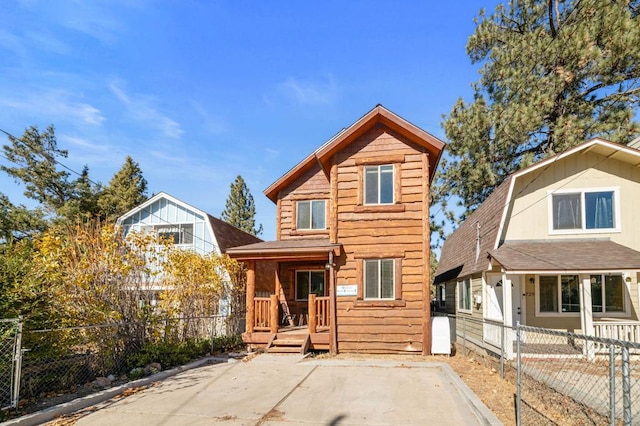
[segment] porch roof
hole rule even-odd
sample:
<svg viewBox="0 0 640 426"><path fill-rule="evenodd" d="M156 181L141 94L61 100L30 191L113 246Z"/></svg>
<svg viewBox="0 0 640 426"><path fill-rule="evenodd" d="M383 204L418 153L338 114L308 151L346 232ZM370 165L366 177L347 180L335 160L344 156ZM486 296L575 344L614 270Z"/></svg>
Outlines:
<svg viewBox="0 0 640 426"><path fill-rule="evenodd" d="M507 242L497 249L488 252L490 259L500 264L505 270L513 272L570 272L582 272L640 270L640 252L608 240L584 239L582 240L568 240L529 242Z"/></svg>
<svg viewBox="0 0 640 426"><path fill-rule="evenodd" d="M329 252L333 252L335 256L340 256L341 244L331 244L328 238L306 238L304 239L292 239L262 242L233 248L227 250L227 254L231 257L240 260L315 260L327 260Z"/></svg>

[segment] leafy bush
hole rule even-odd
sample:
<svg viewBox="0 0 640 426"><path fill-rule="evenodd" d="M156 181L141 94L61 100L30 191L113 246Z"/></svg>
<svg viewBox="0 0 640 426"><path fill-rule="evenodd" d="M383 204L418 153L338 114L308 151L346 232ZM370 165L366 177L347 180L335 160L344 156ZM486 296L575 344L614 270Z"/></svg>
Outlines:
<svg viewBox="0 0 640 426"><path fill-rule="evenodd" d="M140 351L129 356L127 360L130 368L143 367L151 363L159 363L163 369L185 364L192 360L199 358L207 354L211 346L211 342L206 339L190 339L184 342L165 342L163 341L148 343L143 346Z"/></svg>
<svg viewBox="0 0 640 426"><path fill-rule="evenodd" d="M227 352L243 350L245 348L245 344L242 340L240 333L235 335L225 336L218 336L213 339L212 346L212 353L223 353Z"/></svg>

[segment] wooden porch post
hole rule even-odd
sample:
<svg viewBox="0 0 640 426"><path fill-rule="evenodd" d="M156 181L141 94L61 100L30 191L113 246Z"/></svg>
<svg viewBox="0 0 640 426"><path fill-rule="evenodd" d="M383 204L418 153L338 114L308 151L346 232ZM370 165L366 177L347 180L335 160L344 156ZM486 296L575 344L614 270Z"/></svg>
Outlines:
<svg viewBox="0 0 640 426"><path fill-rule="evenodd" d="M336 285L335 280L334 257L333 252L329 252L329 293L330 297L329 304L330 314L329 325L330 335L329 350L331 355L335 355L338 353L337 336L337 326Z"/></svg>
<svg viewBox="0 0 640 426"><path fill-rule="evenodd" d="M275 275L275 289L274 294L275 294L279 297L281 296L282 288L281 280L280 279L279 266L278 262L276 262Z"/></svg>
<svg viewBox="0 0 640 426"><path fill-rule="evenodd" d="M279 311L278 300L278 296L273 293L270 297L270 321L269 319L270 326L270 330L273 334L278 332L278 315Z"/></svg>
<svg viewBox="0 0 640 426"><path fill-rule="evenodd" d="M580 313L582 333L587 336L593 336L595 333L593 323L592 301L591 286L591 279L590 275L580 276ZM583 351L588 360L592 361L595 357L593 342L586 340L583 349Z"/></svg>
<svg viewBox="0 0 640 426"><path fill-rule="evenodd" d="M316 333L317 329L317 323L316 300L316 294L310 294L308 301L308 316L309 314L308 323L309 333Z"/></svg>
<svg viewBox="0 0 640 426"><path fill-rule="evenodd" d="M255 304L254 300L255 296L255 261L247 261L247 272L246 276L247 280L246 297L246 333L252 333L255 321Z"/></svg>

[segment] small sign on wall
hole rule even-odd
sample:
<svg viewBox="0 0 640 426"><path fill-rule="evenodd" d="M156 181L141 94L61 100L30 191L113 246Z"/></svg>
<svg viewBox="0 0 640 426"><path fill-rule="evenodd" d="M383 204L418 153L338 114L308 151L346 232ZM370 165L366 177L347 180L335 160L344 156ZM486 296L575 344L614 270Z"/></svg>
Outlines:
<svg viewBox="0 0 640 426"><path fill-rule="evenodd" d="M357 296L357 285L344 285L338 284L336 288L336 292L337 296Z"/></svg>

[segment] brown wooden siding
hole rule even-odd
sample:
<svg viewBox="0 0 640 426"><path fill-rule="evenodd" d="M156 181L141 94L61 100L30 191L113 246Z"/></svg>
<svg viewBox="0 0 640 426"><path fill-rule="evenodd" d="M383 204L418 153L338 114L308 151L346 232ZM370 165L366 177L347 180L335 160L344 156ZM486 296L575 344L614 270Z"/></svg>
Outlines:
<svg viewBox="0 0 640 426"><path fill-rule="evenodd" d="M320 169L319 165L314 165L312 168L304 173L297 179L281 191L278 202L280 217L277 239L300 238L310 237L311 238L328 237L330 224L329 217L329 205L330 187L329 180L325 173ZM326 200L327 209L325 219L327 229L322 231L296 231L296 227L295 206L297 201L306 199L309 200Z"/></svg>
<svg viewBox="0 0 640 426"><path fill-rule="evenodd" d="M336 155L337 173L337 188L338 242L342 244L345 255L339 260L336 285L347 284L363 285L359 263L368 257L401 257L401 299L388 303L359 300L355 297L337 297L337 327L338 347L340 352L397 353L418 352L423 351L423 287L422 283L424 270L423 219L423 207L422 150L384 128L378 125ZM397 187L395 205L389 208L362 206L362 185L361 170L362 164L384 164L389 158L394 160Z"/></svg>

